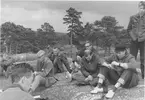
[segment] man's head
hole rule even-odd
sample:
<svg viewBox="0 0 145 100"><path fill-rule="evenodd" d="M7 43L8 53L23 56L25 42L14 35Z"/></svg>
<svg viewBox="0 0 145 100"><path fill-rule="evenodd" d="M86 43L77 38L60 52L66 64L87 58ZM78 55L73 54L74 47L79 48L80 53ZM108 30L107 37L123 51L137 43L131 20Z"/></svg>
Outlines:
<svg viewBox="0 0 145 100"><path fill-rule="evenodd" d="M3 59L6 60L9 58L8 54L3 54Z"/></svg>
<svg viewBox="0 0 145 100"><path fill-rule="evenodd" d="M116 45L115 49L115 53L116 53L119 59L121 59L126 55L127 49L125 45Z"/></svg>
<svg viewBox="0 0 145 100"><path fill-rule="evenodd" d="M40 58L44 56L45 55L45 51L41 50L37 53L38 58Z"/></svg>
<svg viewBox="0 0 145 100"><path fill-rule="evenodd" d="M87 49L86 51L85 49L85 58L89 61L92 59L91 50Z"/></svg>
<svg viewBox="0 0 145 100"><path fill-rule="evenodd" d="M53 53L54 55L58 55L60 51L61 50L57 47L53 48Z"/></svg>
<svg viewBox="0 0 145 100"><path fill-rule="evenodd" d="M138 4L139 10L140 15L141 14L145 12L145 1L143 1L139 2L139 6Z"/></svg>
<svg viewBox="0 0 145 100"><path fill-rule="evenodd" d="M12 83L17 84L18 84L22 87L24 91L28 92L30 88L32 83L34 80L34 76L33 71L34 73L33 66L32 68L29 64L25 63L20 63L18 64L17 64L12 67L10 72L9 73L10 76L12 80Z"/></svg>
<svg viewBox="0 0 145 100"><path fill-rule="evenodd" d="M92 48L92 46L90 42L86 42L85 44L85 48L88 50L91 50Z"/></svg>

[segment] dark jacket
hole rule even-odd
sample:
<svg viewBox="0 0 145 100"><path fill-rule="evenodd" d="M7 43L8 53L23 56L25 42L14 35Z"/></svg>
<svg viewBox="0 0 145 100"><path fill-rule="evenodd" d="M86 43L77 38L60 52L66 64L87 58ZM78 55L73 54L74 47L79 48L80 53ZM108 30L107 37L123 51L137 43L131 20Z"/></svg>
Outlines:
<svg viewBox="0 0 145 100"><path fill-rule="evenodd" d="M84 57L82 58L81 67L81 71L84 76L87 77L90 75L94 76L92 77L97 77L97 76L99 72L99 66L101 62L99 56L94 53L91 60L89 61Z"/></svg>
<svg viewBox="0 0 145 100"><path fill-rule="evenodd" d="M57 54L59 55L54 55L52 52L49 56L49 57L53 64L56 62L54 62L56 58L60 60L61 62L61 64L64 64L68 72L69 71L70 73L71 69L70 71L70 66L66 56L65 54L61 52L62 53ZM61 65L61 66L62 66L62 65Z"/></svg>
<svg viewBox="0 0 145 100"><path fill-rule="evenodd" d="M37 67L36 71L39 72L41 72L41 75L44 77L48 76L49 74L53 74L51 73L50 73L53 68L53 66L52 61L47 57L45 56L37 60Z"/></svg>
<svg viewBox="0 0 145 100"><path fill-rule="evenodd" d="M113 61L119 62L122 63L127 63L128 65L128 69L133 69L137 68L138 65L139 67L139 63L136 62L135 57L128 53L127 53L125 57L121 59L118 58L116 54L112 54L111 56L107 57L104 58L105 61L111 64ZM116 71L121 71L125 70L121 67L118 66L114 67Z"/></svg>
<svg viewBox="0 0 145 100"><path fill-rule="evenodd" d="M140 42L145 41L145 14L144 12L143 16L139 17L141 16L138 14L135 15L130 17L130 20L128 25L128 29L127 29L129 34L130 34L131 37L133 41L137 40L138 38L138 42Z"/></svg>

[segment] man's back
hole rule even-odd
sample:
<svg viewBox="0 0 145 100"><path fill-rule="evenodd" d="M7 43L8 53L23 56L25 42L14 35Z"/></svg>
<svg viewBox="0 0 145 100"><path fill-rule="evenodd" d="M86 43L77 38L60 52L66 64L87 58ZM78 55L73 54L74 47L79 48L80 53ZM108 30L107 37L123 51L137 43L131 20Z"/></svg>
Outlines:
<svg viewBox="0 0 145 100"><path fill-rule="evenodd" d="M12 87L14 88L9 88L0 94L0 100L35 100L31 95L23 91L18 87Z"/></svg>

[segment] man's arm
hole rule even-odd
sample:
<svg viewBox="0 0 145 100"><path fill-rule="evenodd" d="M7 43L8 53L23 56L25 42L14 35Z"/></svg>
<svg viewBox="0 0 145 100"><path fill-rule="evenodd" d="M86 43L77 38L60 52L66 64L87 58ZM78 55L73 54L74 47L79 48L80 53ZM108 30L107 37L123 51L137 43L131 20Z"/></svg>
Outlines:
<svg viewBox="0 0 145 100"><path fill-rule="evenodd" d="M125 69L136 69L138 65L139 66L141 65L137 62L136 61L134 57L132 57L129 61L128 63L120 63L120 66L124 68Z"/></svg>
<svg viewBox="0 0 145 100"><path fill-rule="evenodd" d="M61 60L69 72L71 72L69 63L65 55L63 54L61 54L60 57Z"/></svg>
<svg viewBox="0 0 145 100"><path fill-rule="evenodd" d="M132 56L127 63L121 63L114 61L110 64L113 65L121 67L125 69L136 69L138 65L139 67L140 64L136 62L135 58Z"/></svg>
<svg viewBox="0 0 145 100"><path fill-rule="evenodd" d="M104 62L111 64L112 61L116 60L116 55L113 54L107 57L105 57L100 60L101 62L102 65Z"/></svg>
<svg viewBox="0 0 145 100"><path fill-rule="evenodd" d="M88 73L82 65L81 70L82 74L86 77L88 77L90 75L89 72Z"/></svg>
<svg viewBox="0 0 145 100"><path fill-rule="evenodd" d="M51 60L49 58L45 57L44 60L44 68L43 72L45 76L47 76L53 68L53 64Z"/></svg>
<svg viewBox="0 0 145 100"><path fill-rule="evenodd" d="M132 29L132 25L133 21L132 20L133 16L131 16L129 22L127 29L127 31L129 34Z"/></svg>
<svg viewBox="0 0 145 100"><path fill-rule="evenodd" d="M90 75L89 72L87 72L84 66L85 66L83 61L84 57L81 62L81 66L80 70L85 77L88 77Z"/></svg>
<svg viewBox="0 0 145 100"><path fill-rule="evenodd" d="M108 68L114 69L114 68L111 64L112 62L116 60L116 56L117 55L113 54L109 56L104 58L105 59L101 59L101 65L104 66Z"/></svg>
<svg viewBox="0 0 145 100"><path fill-rule="evenodd" d="M133 40L135 41L137 38L135 34L136 30L135 25L134 27L132 26L136 24L134 23L135 19L135 16L131 16L130 19L128 26L127 31L132 39Z"/></svg>
<svg viewBox="0 0 145 100"><path fill-rule="evenodd" d="M139 41L140 42L145 41L145 16L143 17L144 19L142 21L142 27L141 25L142 31L142 32L139 36L138 42Z"/></svg>

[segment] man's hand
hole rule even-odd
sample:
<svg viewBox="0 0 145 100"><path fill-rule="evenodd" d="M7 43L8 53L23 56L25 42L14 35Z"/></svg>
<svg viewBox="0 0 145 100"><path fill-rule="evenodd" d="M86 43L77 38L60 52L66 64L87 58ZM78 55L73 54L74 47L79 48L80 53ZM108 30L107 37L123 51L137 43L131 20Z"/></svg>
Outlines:
<svg viewBox="0 0 145 100"><path fill-rule="evenodd" d="M136 67L136 71L140 74L141 74L141 69L137 68Z"/></svg>
<svg viewBox="0 0 145 100"><path fill-rule="evenodd" d="M126 63L120 63L120 67L125 68L123 69L128 69L128 64Z"/></svg>
<svg viewBox="0 0 145 100"><path fill-rule="evenodd" d="M81 57L79 56L77 56L77 61L81 61Z"/></svg>
<svg viewBox="0 0 145 100"><path fill-rule="evenodd" d="M35 76L38 75L38 72L35 71L34 74Z"/></svg>
<svg viewBox="0 0 145 100"><path fill-rule="evenodd" d="M108 65L105 61L102 65L106 67L109 67L109 63Z"/></svg>
<svg viewBox="0 0 145 100"><path fill-rule="evenodd" d="M72 79L70 78L72 78L72 74L71 74L68 72L66 72L66 78Z"/></svg>
<svg viewBox="0 0 145 100"><path fill-rule="evenodd" d="M105 61L102 65L109 68L110 70L110 68L113 69L114 69L112 65L111 64L107 64Z"/></svg>
<svg viewBox="0 0 145 100"><path fill-rule="evenodd" d="M114 61L110 64L113 66L119 66L120 63L119 63L115 61Z"/></svg>
<svg viewBox="0 0 145 100"><path fill-rule="evenodd" d="M75 65L78 69L81 68L81 65L76 62L74 63Z"/></svg>
<svg viewBox="0 0 145 100"><path fill-rule="evenodd" d="M94 78L90 75L84 80L87 81L92 81L93 79Z"/></svg>
<svg viewBox="0 0 145 100"><path fill-rule="evenodd" d="M145 32L141 33L140 33L138 41L139 42L145 41Z"/></svg>

